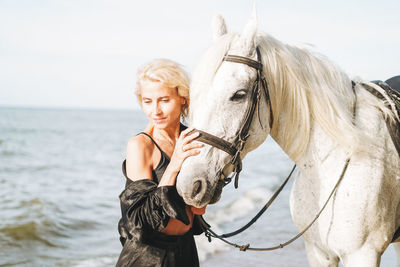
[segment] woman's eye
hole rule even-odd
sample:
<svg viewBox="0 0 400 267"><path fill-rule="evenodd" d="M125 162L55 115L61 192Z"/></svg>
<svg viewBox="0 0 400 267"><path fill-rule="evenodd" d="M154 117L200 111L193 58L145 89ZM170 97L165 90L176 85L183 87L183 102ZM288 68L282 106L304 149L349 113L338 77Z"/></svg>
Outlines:
<svg viewBox="0 0 400 267"><path fill-rule="evenodd" d="M168 102L170 100L168 99L163 99L160 101L164 102Z"/></svg>
<svg viewBox="0 0 400 267"><path fill-rule="evenodd" d="M237 101L242 99L246 97L247 93L246 90L242 89L243 90L240 90L234 93L234 95L229 99L232 101Z"/></svg>

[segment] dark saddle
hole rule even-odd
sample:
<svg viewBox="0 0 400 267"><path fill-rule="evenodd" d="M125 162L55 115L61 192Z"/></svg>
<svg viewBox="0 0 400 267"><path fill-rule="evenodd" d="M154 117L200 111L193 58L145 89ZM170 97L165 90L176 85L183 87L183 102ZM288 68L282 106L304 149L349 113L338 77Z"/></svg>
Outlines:
<svg viewBox="0 0 400 267"><path fill-rule="evenodd" d="M395 76L385 81L385 83L387 83L390 87L398 92L400 92L400 75L396 76Z"/></svg>

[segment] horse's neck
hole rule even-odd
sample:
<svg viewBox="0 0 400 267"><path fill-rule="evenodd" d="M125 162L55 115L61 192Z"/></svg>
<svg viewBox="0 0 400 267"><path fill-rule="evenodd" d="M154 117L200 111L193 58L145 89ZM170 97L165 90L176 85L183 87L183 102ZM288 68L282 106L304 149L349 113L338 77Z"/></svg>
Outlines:
<svg viewBox="0 0 400 267"><path fill-rule="evenodd" d="M298 159L294 160L301 172L307 173L313 176L322 171L322 168L328 164L335 165L340 165L342 161L344 162L346 157L345 153L322 129L319 125L312 121L311 126L311 131L309 144L306 150L302 156ZM293 158L290 154L289 150L283 147L288 147L280 143L279 139L275 135L271 135L277 142L282 148L289 157L293 159ZM278 128L277 135L278 136L282 134ZM296 142L301 142L304 140L296 140ZM285 121L283 117L283 122Z"/></svg>

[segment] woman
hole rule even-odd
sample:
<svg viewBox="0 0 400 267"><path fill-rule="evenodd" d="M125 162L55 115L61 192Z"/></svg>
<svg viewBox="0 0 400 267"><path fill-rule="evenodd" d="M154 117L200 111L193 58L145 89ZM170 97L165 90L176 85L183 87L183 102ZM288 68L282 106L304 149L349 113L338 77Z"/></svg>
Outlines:
<svg viewBox="0 0 400 267"><path fill-rule="evenodd" d="M176 178L184 160L189 157L197 155L202 144L193 141L199 134L190 134L192 129L188 128L179 123L181 116L186 116L189 104L189 80L187 75L177 63L164 59L160 59L150 62L138 71L136 95L143 111L149 119L149 123L145 130L134 137L128 142L126 159L123 164L123 172L126 178L126 186L120 197L122 216L118 227L123 248L116 266L183 266L187 267L199 265L196 247L194 241L193 234L200 234L204 228L198 215L204 213L204 209L198 209L186 205L176 191L175 184Z"/></svg>

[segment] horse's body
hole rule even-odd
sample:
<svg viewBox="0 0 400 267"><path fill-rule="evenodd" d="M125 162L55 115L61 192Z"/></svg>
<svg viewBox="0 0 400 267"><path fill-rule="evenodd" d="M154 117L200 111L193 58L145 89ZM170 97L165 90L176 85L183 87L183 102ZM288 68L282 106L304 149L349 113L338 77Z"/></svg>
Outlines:
<svg viewBox="0 0 400 267"><path fill-rule="evenodd" d="M399 189L400 184L399 159L388 134L385 123L379 111L369 110L365 107L358 107L356 115L358 125L366 131L373 138L382 144L382 148L372 148L372 155L352 155L349 166L337 192L313 227L304 236L308 258L311 266L337 266L339 259L347 266L379 266L380 257L392 240L394 232L399 225L400 216L398 207L400 198ZM309 149L303 158L297 161L299 171L293 186L290 201L292 217L299 230L307 226L314 214L319 211L338 179L343 168L346 155L332 143L319 126L313 125Z"/></svg>
<svg viewBox="0 0 400 267"><path fill-rule="evenodd" d="M328 205L319 218L304 236L308 258L311 266L337 266L340 259L345 266L379 266L380 257L391 241L395 231L400 225L400 161L387 129L382 115L394 118L395 114L380 101L363 88L362 83L357 82L354 88L349 78L339 69L324 58L302 49L283 44L269 36L257 36L255 17L246 27L241 36L227 35L225 23L219 16L215 24L215 41L194 76L191 95L191 126L231 141L240 125L243 111L248 104L247 89L255 78L255 71L246 65L222 61L222 57L227 53L255 59L255 46L260 47L265 77L269 83L272 107L275 119L271 130L268 125L268 109L263 93L250 129L250 134L241 157L260 145L269 133L298 166L297 176L293 186L290 200L292 217L299 230L307 226L324 204L339 178L347 158L351 159L343 180ZM186 160L178 177L177 190L187 203L199 207L219 200L220 190L219 169L225 177L233 170L229 162L231 155L210 146L205 146L199 156Z"/></svg>

